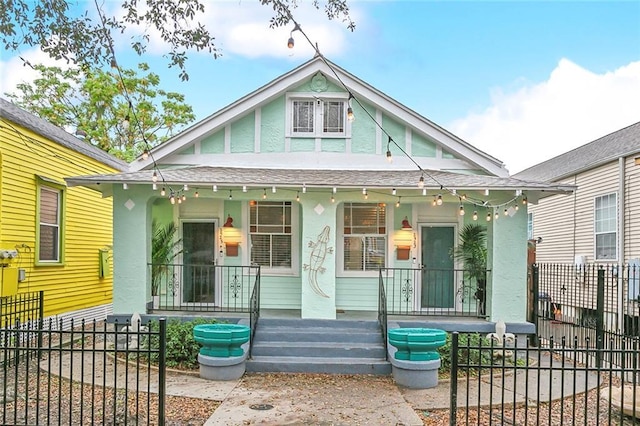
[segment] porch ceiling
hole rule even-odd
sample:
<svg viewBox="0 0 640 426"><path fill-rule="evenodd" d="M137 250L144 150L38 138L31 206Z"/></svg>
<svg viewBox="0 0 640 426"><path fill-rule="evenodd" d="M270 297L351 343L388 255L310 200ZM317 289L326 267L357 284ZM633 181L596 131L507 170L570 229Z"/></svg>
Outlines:
<svg viewBox="0 0 640 426"><path fill-rule="evenodd" d="M441 171L399 170L335 170L242 168L199 166L189 166L180 168L162 169L158 180L167 185L189 185L194 186L217 185L232 189L246 185L251 187L276 186L284 188L299 188L304 185L309 188L379 188L416 189L419 178L423 175L426 189L439 189L444 188L460 190L515 190L532 191L551 194L572 192L575 188L571 186L523 180L507 177L483 176ZM151 184L152 170L133 172L72 177L65 179L70 186L88 186L103 192L110 191L111 184Z"/></svg>

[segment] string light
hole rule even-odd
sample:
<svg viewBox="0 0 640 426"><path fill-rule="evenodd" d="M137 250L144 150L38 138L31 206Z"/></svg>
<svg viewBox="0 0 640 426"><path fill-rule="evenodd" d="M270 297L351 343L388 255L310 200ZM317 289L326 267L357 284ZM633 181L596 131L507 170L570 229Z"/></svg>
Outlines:
<svg viewBox="0 0 640 426"><path fill-rule="evenodd" d="M436 198L435 194L432 202L432 206L435 206L433 207L437 206L437 196Z"/></svg>
<svg viewBox="0 0 640 426"><path fill-rule="evenodd" d="M186 196L184 193L181 198L183 200L181 201L186 201Z"/></svg>
<svg viewBox="0 0 640 426"><path fill-rule="evenodd" d="M149 152L148 149L145 148L142 154L142 158L143 160L147 160L149 156Z"/></svg>
<svg viewBox="0 0 640 426"><path fill-rule="evenodd" d="M162 187L160 194L161 196L165 196L166 194L166 192L165 187Z"/></svg>
<svg viewBox="0 0 640 426"><path fill-rule="evenodd" d="M243 185L242 190L245 194L247 191L247 186L245 185Z"/></svg>
<svg viewBox="0 0 640 426"><path fill-rule="evenodd" d="M272 193L276 193L276 187L274 186L272 186L272 191L271 189Z"/></svg>
<svg viewBox="0 0 640 426"><path fill-rule="evenodd" d="M175 204L175 198L173 192L171 192L170 199L169 197L170 202L172 205Z"/></svg>
<svg viewBox="0 0 640 426"><path fill-rule="evenodd" d="M441 194L438 194L436 203L437 203L438 206L441 206L443 204L443 200Z"/></svg>
<svg viewBox="0 0 640 426"><path fill-rule="evenodd" d="M489 212L487 212L486 221L489 222L491 221L491 213Z"/></svg>
<svg viewBox="0 0 640 426"><path fill-rule="evenodd" d="M523 205L527 205L528 201L526 195L524 198L523 196L522 203Z"/></svg>
<svg viewBox="0 0 640 426"><path fill-rule="evenodd" d="M229 200L232 200L233 196L232 195L232 190L229 190Z"/></svg>
<svg viewBox="0 0 640 426"><path fill-rule="evenodd" d="M302 190L303 194L305 194L307 189L306 188L306 184L303 184L303 186Z"/></svg>
<svg viewBox="0 0 640 426"><path fill-rule="evenodd" d="M478 219L478 215L477 211L474 211L472 218L475 221L479 220Z"/></svg>
<svg viewBox="0 0 640 426"><path fill-rule="evenodd" d="M393 161L392 155L390 149L390 145L392 140L390 136L389 135L387 146L386 158L389 163L392 163Z"/></svg>
<svg viewBox="0 0 640 426"><path fill-rule="evenodd" d="M183 187L184 191L189 191L189 187L188 184L184 184Z"/></svg>
<svg viewBox="0 0 640 426"><path fill-rule="evenodd" d="M499 219L500 216L499 215L497 211L496 210L494 214L494 218L495 220Z"/></svg>
<svg viewBox="0 0 640 426"><path fill-rule="evenodd" d="M400 201L401 197L399 197L396 203L396 208L401 206L399 205L401 204Z"/></svg>
<svg viewBox="0 0 640 426"><path fill-rule="evenodd" d="M427 195L427 190L428 189L424 188L422 190L422 195L425 196Z"/></svg>
<svg viewBox="0 0 640 426"><path fill-rule="evenodd" d="M266 189L266 187L263 191L263 195L262 198L265 199L267 198Z"/></svg>
<svg viewBox="0 0 640 426"><path fill-rule="evenodd" d="M332 189L332 190L334 194L337 193L337 188L334 186Z"/></svg>
<svg viewBox="0 0 640 426"><path fill-rule="evenodd" d="M365 200L369 199L368 198L368 193L369 192L365 191L364 196Z"/></svg>
<svg viewBox="0 0 640 426"><path fill-rule="evenodd" d="M199 197L199 193L197 189L194 195L196 199L197 198Z"/></svg>
<svg viewBox="0 0 640 426"><path fill-rule="evenodd" d="M393 188L392 191L392 195L394 195L395 196L397 192L395 188Z"/></svg>
<svg viewBox="0 0 640 426"><path fill-rule="evenodd" d="M330 201L332 202L330 203L335 203L335 199L332 193L331 197Z"/></svg>
<svg viewBox="0 0 640 426"><path fill-rule="evenodd" d="M350 101L353 97L353 96L350 92L349 94L349 98L347 102L348 103L347 114L347 119L349 122L353 122L355 119L355 118L352 107L351 106Z"/></svg>
<svg viewBox="0 0 640 426"><path fill-rule="evenodd" d="M155 190L153 191L157 190L157 183L154 182L152 185L152 190Z"/></svg>
<svg viewBox="0 0 640 426"><path fill-rule="evenodd" d="M299 190L296 194L296 201L299 202L300 202L300 199Z"/></svg>
<svg viewBox="0 0 640 426"><path fill-rule="evenodd" d="M291 49L294 47L295 43L294 39L293 38L293 32L296 31L301 31L301 29L298 24L299 23L295 23L295 25L293 29L290 33L290 37L287 44L288 48Z"/></svg>
<svg viewBox="0 0 640 426"><path fill-rule="evenodd" d="M506 207L504 210L504 215L507 216L508 216L508 211Z"/></svg>
<svg viewBox="0 0 640 426"><path fill-rule="evenodd" d="M459 208L459 214L460 216L464 216L465 215L465 211L463 205L461 204Z"/></svg>
<svg viewBox="0 0 640 426"><path fill-rule="evenodd" d="M178 196L177 199L178 204L181 204L182 202L182 198Z"/></svg>
<svg viewBox="0 0 640 426"><path fill-rule="evenodd" d="M418 182L418 187L420 188L424 188L425 183L424 181L424 177L425 176L421 175Z"/></svg>
<svg viewBox="0 0 640 426"><path fill-rule="evenodd" d="M216 186L214 183L213 188L213 192L217 192L218 190L217 184Z"/></svg>
<svg viewBox="0 0 640 426"><path fill-rule="evenodd" d="M519 207L517 203L515 203L514 206L513 205L515 211L518 211L519 209Z"/></svg>
<svg viewBox="0 0 640 426"><path fill-rule="evenodd" d="M123 183L122 185L124 190L128 190L128 185L127 183Z"/></svg>
<svg viewBox="0 0 640 426"><path fill-rule="evenodd" d="M154 170L152 177L152 182L154 182L154 183L158 181L158 176L156 171Z"/></svg>

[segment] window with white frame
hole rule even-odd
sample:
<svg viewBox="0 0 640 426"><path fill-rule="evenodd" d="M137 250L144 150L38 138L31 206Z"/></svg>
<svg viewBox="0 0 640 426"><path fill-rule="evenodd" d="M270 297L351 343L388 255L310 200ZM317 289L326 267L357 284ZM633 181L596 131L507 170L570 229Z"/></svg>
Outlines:
<svg viewBox="0 0 640 426"><path fill-rule="evenodd" d="M251 262L266 268L283 269L291 269L292 265L292 207L291 202L265 201L251 201L250 206L249 222L250 228L251 250Z"/></svg>
<svg viewBox="0 0 640 426"><path fill-rule="evenodd" d="M311 137L346 137L348 131L346 123L347 99L342 97L332 98L331 97L322 99L306 97L291 98L288 105L290 110L289 117L290 117L289 132L290 136Z"/></svg>
<svg viewBox="0 0 640 426"><path fill-rule="evenodd" d="M62 216L61 211L63 190L54 186L38 185L38 209L37 213L39 226L38 230L37 247L37 261L44 263L61 263L61 242Z"/></svg>
<svg viewBox="0 0 640 426"><path fill-rule="evenodd" d="M617 260L617 197L615 193L606 195L595 198L595 213L594 217L595 221L595 254L596 260Z"/></svg>
<svg viewBox="0 0 640 426"><path fill-rule="evenodd" d="M343 250L343 265L344 271L375 271L386 265L387 240L386 229L386 205L382 203L344 203Z"/></svg>

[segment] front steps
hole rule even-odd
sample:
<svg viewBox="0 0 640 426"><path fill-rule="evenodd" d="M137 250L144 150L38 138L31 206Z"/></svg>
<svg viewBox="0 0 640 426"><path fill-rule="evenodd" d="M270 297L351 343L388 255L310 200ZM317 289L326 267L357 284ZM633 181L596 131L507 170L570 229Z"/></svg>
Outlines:
<svg viewBox="0 0 640 426"><path fill-rule="evenodd" d="M288 372L346 374L365 374L386 375L391 373L391 364L386 361L384 344L379 326L376 321L333 320L283 319L260 318L255 333L251 359L247 359L246 370L250 372Z"/></svg>

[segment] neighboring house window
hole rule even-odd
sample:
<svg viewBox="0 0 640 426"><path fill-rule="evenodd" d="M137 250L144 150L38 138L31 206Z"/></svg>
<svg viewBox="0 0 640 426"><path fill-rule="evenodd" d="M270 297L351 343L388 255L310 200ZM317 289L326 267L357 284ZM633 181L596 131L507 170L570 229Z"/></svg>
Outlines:
<svg viewBox="0 0 640 426"><path fill-rule="evenodd" d="M329 99L306 98L301 95L301 98L292 98L288 104L290 112L288 114L289 118L288 135L298 137L346 137L348 130L346 124L346 107L347 99L339 98L334 99L330 97Z"/></svg>
<svg viewBox="0 0 640 426"><path fill-rule="evenodd" d="M39 178L37 215L38 219L37 242L37 262L42 263L62 263L62 240L63 218L62 213L64 191L62 185L49 184L47 180Z"/></svg>
<svg viewBox="0 0 640 426"><path fill-rule="evenodd" d="M613 260L617 259L617 198L615 193L595 198L595 242L596 260Z"/></svg>
<svg viewBox="0 0 640 426"><path fill-rule="evenodd" d="M344 203L344 245L343 266L345 271L375 271L386 265L386 249L387 245L386 228L386 204L358 203Z"/></svg>
<svg viewBox="0 0 640 426"><path fill-rule="evenodd" d="M533 213L528 213L527 222L527 236L528 240L532 240L534 238L533 235L533 222L534 218L533 217Z"/></svg>
<svg viewBox="0 0 640 426"><path fill-rule="evenodd" d="M267 268L282 268L291 269L292 265L292 207L291 202L251 201L250 206L250 218L251 262Z"/></svg>

